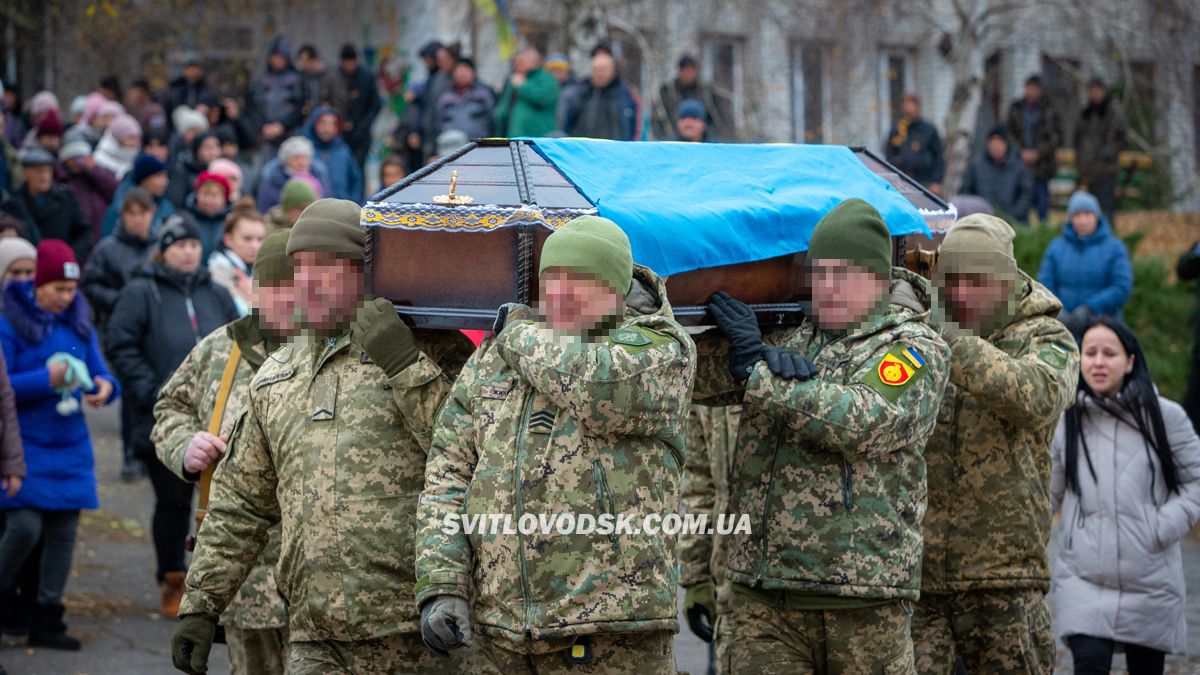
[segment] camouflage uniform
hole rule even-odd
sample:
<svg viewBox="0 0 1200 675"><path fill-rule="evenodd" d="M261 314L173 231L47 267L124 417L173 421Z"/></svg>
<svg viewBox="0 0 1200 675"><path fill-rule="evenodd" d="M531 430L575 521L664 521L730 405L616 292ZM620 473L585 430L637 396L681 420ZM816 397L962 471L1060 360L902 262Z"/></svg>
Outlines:
<svg viewBox="0 0 1200 675"><path fill-rule="evenodd" d="M734 606L717 631L733 672L755 672L754 663L737 658L740 640L760 636L759 650L770 650L779 671L855 672L864 659L879 656L878 668L911 670L912 658L908 628L909 601L918 597L921 547L920 522L927 504L923 447L934 426L938 403L948 375L949 349L929 324L927 281L905 270L893 267L889 306L853 332L819 330L810 320L800 326L766 331L763 344L782 346L808 357L821 369L817 379L788 382L773 376L761 360L743 386L734 381L728 368L728 341L716 334L700 338L696 401L705 404L744 402L730 479L730 512L751 516L753 534L733 533L727 540L726 575L734 584ZM779 616L757 605L784 607L794 625L818 626L804 640L761 623L765 616ZM840 635L832 629L840 624L855 635ZM773 632L774 648L760 642ZM754 599L738 602L739 592Z"/></svg>
<svg viewBox="0 0 1200 675"><path fill-rule="evenodd" d="M694 343L673 319L662 281L640 267L634 276L657 292L659 310L650 314L628 312L620 327L593 342L556 333L530 321L517 321L480 347L467 364L446 403L430 453L418 516L417 603L442 595L472 599L472 625L493 662L512 672L540 672L545 663L566 658L576 640L595 640L592 673L628 669L649 673L672 660L653 650L670 649L668 635L677 631L675 537L661 534L448 534L442 530L446 515L510 514L515 521L523 514L635 514L639 517L677 513L685 424L695 369ZM615 640L613 634L639 633L636 639Z"/></svg>
<svg viewBox="0 0 1200 675"><path fill-rule="evenodd" d="M272 524L282 523L281 556L275 571L279 592L288 602L291 649L289 670L303 671L306 654L338 653L380 665L376 671L346 667L357 672L444 672L447 663L422 646L412 593L413 518L435 415L471 345L460 333L414 330L421 355L416 362L389 378L346 333L326 340L307 333L271 354L251 382L248 409L235 421L221 479L214 482L214 496L189 573L180 615L222 612L266 544ZM392 664L382 662L377 640L391 641Z"/></svg>
<svg viewBox="0 0 1200 675"><path fill-rule="evenodd" d="M258 329L258 318L246 316L214 331L197 344L160 390L154 411L156 422L151 435L159 461L186 482L197 479L184 473L183 460L188 443L197 431L206 431L215 406L220 382L235 341L240 347L242 356L236 370L223 415L219 435L228 435L246 407L251 379L266 358L267 344ZM277 524L270 529L268 544L257 563L220 618L226 634L234 673L283 673L286 660L287 630L287 606L277 592L272 570L279 557L280 528ZM224 464L219 464L213 480L221 480Z"/></svg>
<svg viewBox="0 0 1200 675"><path fill-rule="evenodd" d="M1046 549L1052 523L1049 493L1050 445L1057 420L1073 399L1079 371L1077 343L1056 317L1062 305L1045 287L1021 273L1019 299L1012 319L985 339L966 335L952 341L951 377L939 410L937 427L926 448L930 504L923 528L925 542L921 598L914 617L913 634L919 672L951 673L956 653L962 656L969 672L1050 672L1055 657L1045 596L1050 579Z"/></svg>
<svg viewBox="0 0 1200 675"><path fill-rule="evenodd" d="M741 405L715 407L694 406L689 414L683 488L680 496L686 512L694 514L708 514L710 526L715 528L717 515L728 513L728 488L729 464L741 414ZM724 574L725 535L715 534L685 533L679 534L680 584L685 587L706 581L713 582L716 594L716 622L729 611L731 586ZM718 651L715 661L719 673L724 654ZM719 642L714 645L719 651L721 646Z"/></svg>

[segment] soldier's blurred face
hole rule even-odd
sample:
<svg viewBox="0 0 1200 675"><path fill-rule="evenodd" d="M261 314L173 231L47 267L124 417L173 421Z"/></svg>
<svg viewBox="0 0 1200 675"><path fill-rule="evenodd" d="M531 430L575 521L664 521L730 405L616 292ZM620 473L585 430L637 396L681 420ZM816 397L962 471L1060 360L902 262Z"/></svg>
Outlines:
<svg viewBox="0 0 1200 675"><path fill-rule="evenodd" d="M295 285L293 281L258 284L255 289L255 301L263 328L280 338L292 335L296 331L295 318L296 298Z"/></svg>
<svg viewBox="0 0 1200 675"><path fill-rule="evenodd" d="M1013 281L999 279L989 274L981 273L953 273L945 275L940 283L946 295L951 315L950 319L956 321L962 328L977 329L1003 309L1011 293Z"/></svg>
<svg viewBox="0 0 1200 675"><path fill-rule="evenodd" d="M364 276L362 262L351 260L330 252L304 251L293 254L297 302L302 314L302 323L300 327L319 330L335 328L349 321L363 298L364 288Z"/></svg>
<svg viewBox="0 0 1200 675"><path fill-rule="evenodd" d="M1113 330L1103 325L1095 325L1086 332L1081 343L1081 362L1082 376L1089 387L1099 396L1112 397L1121 391L1125 377L1132 371L1134 364L1134 357L1127 352L1117 335Z"/></svg>
<svg viewBox="0 0 1200 675"><path fill-rule="evenodd" d="M839 330L853 327L865 320L880 303L888 287L888 282L872 273L845 260L826 260L810 260L808 269L812 298L812 309L817 325L826 329Z"/></svg>
<svg viewBox="0 0 1200 675"><path fill-rule="evenodd" d="M582 333L596 326L607 318L620 312L625 298L606 284L585 274L562 269L549 269L540 278L541 311L547 326L554 330L576 333Z"/></svg>

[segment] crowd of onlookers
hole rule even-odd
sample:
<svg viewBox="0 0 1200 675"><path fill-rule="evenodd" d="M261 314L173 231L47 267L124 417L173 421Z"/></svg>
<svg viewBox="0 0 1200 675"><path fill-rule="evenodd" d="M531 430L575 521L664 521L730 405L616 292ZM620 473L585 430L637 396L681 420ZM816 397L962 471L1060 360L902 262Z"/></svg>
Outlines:
<svg viewBox="0 0 1200 675"><path fill-rule="evenodd" d="M1076 121L1074 139L1066 138L1063 121L1056 108L1048 104L1040 75L1032 75L1026 80L1024 96L1010 104L1005 122L988 130L984 151L969 161L957 194L982 197L991 208L1026 225L1031 210L1036 211L1040 223L1048 220L1050 203L1050 182L1058 172L1058 150L1065 147L1074 149L1078 186L1095 196L1105 217L1111 222L1116 210L1120 152L1125 149L1127 129L1121 106L1101 79L1093 78L1087 84L1087 102ZM919 95L909 92L903 97L901 117L892 128L884 144L884 153L888 161L940 196L945 169L942 139L936 127L921 116Z"/></svg>
<svg viewBox="0 0 1200 675"><path fill-rule="evenodd" d="M263 72L241 97L222 96L199 57L189 59L164 91L153 91L144 79L123 85L112 75L65 105L49 90L22 101L15 86L4 86L0 139L0 480L0 626L20 624L11 614L22 608L32 644L71 649L79 644L65 634L62 601L80 510L98 506L91 443L79 403L103 406L120 397L126 479L150 478L157 498L153 523L160 582L181 569L193 488L156 462L149 436L158 389L202 336L253 309L251 274L262 240L273 230L291 227L307 205L325 196L363 202L369 183L363 168L375 149L375 122L382 105L377 80L352 44L341 48L336 68L327 68L316 48L275 38ZM389 132L377 183L387 186L476 137L575 136L623 140L657 139L696 142L733 140L735 132L729 100L701 81L698 61L685 54L672 78L650 99L622 81L613 51L602 45L592 50L587 77L576 78L566 57L522 48L498 92L479 80L472 60L434 41L419 50L429 76L405 91L406 112ZM1133 286L1129 254L1112 230L1118 155L1126 132L1119 107L1101 81L1092 81L1074 141L1081 190L1071 197L1063 233L1047 250L1037 278L1064 302L1063 320L1082 328L1101 316L1119 316ZM967 169L959 193L981 197L993 208L1025 223L1032 209L1045 222L1063 127L1035 75ZM921 117L919 97L907 94L901 116L885 141L886 159L940 195L944 173L941 139L935 126ZM1180 276L1200 274L1199 248L1180 267Z"/></svg>

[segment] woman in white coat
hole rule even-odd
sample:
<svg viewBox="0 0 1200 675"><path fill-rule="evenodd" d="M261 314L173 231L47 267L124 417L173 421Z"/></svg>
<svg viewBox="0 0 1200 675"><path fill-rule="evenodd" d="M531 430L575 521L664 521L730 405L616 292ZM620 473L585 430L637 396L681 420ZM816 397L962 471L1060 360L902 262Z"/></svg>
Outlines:
<svg viewBox="0 0 1200 675"><path fill-rule="evenodd" d="M1081 376L1076 405L1062 416L1053 444L1052 498L1055 510L1061 514L1060 538L1052 574L1055 632L1072 650L1076 674L1109 673L1113 652L1123 648L1131 674L1162 673L1165 654L1186 652L1185 591L1179 540L1200 520L1200 442L1185 412L1177 403L1158 397L1137 338L1120 320L1102 316L1090 322L1081 339Z"/></svg>

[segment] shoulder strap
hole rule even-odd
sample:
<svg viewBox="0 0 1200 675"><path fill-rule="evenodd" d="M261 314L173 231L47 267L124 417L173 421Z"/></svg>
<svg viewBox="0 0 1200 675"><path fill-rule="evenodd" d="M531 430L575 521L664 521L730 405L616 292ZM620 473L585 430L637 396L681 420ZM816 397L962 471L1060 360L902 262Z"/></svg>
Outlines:
<svg viewBox="0 0 1200 675"><path fill-rule="evenodd" d="M236 372L241 356L241 352L238 344L234 342L230 355L223 372L208 430L209 433L215 436L219 434L226 406ZM202 472L199 482L199 494L198 505L195 515L196 529L198 533L207 511L213 475L216 467L215 462Z"/></svg>

